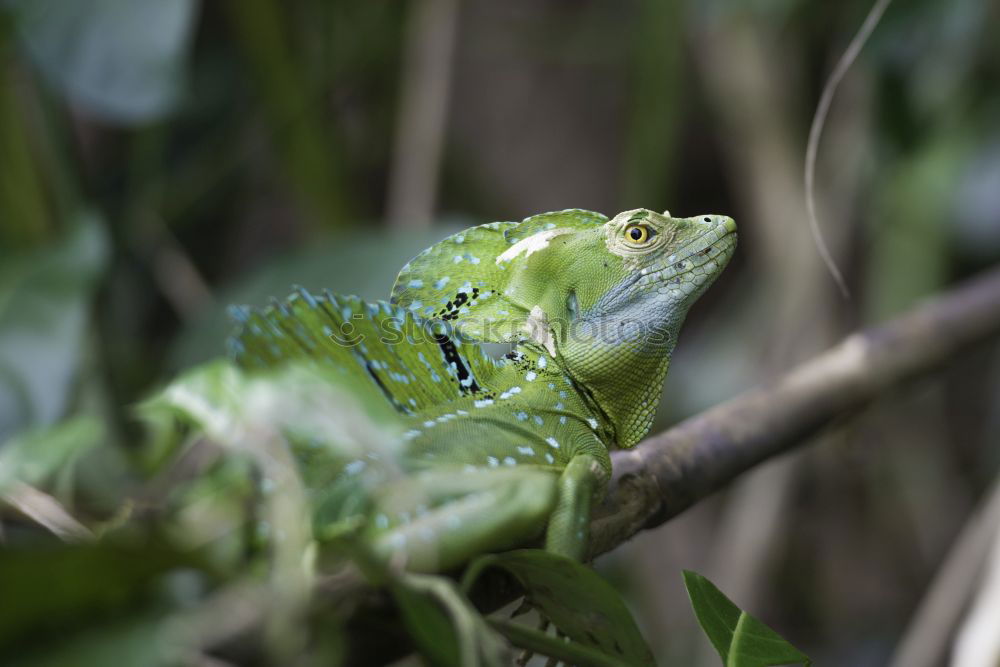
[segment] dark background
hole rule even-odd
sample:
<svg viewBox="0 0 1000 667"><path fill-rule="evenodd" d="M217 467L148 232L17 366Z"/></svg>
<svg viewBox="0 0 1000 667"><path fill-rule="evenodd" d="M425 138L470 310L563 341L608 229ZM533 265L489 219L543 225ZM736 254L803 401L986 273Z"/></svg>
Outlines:
<svg viewBox="0 0 1000 667"><path fill-rule="evenodd" d="M109 444L128 449L137 432L129 407L179 370L222 353L228 302L261 304L297 284L384 299L399 267L414 253L459 227L571 207L604 212L646 207L685 216L717 212L735 217L742 233L736 259L691 314L668 379L657 429L717 402L823 350L855 327L884 320L1000 258L1000 4L983 0L901 2L891 6L835 97L817 162L817 204L823 232L852 292L841 299L808 231L802 182L806 138L822 85L869 9L868 2L588 0L582 1L198 0L6 0L0 11L0 438L77 413L100 414L109 426ZM688 607L679 569L697 570L824 665L885 665L935 572L997 471L1000 430L1000 376L995 345L989 345L826 431L813 446L762 467L725 492L598 562L601 570L627 592L661 663L716 665Z"/></svg>

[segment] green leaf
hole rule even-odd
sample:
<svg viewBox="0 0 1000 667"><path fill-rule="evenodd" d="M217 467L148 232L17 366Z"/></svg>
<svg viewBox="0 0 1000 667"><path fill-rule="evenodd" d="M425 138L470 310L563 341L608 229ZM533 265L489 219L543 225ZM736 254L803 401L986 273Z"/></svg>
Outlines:
<svg viewBox="0 0 1000 667"><path fill-rule="evenodd" d="M725 667L762 667L794 664L811 665L810 659L775 632L761 622L740 609L706 578L696 573L685 570L683 574L685 584L699 623L720 656Z"/></svg>
<svg viewBox="0 0 1000 667"><path fill-rule="evenodd" d="M76 417L53 427L36 429L22 433L0 446L0 496L16 481L35 486L49 478L77 459L80 455L101 443L104 438L104 428L98 419L87 417Z"/></svg>
<svg viewBox="0 0 1000 667"><path fill-rule="evenodd" d="M510 664L510 650L501 636L493 630L450 580L441 576L406 573L391 583L390 589L401 610L404 624L423 656L432 664L447 667L503 667Z"/></svg>
<svg viewBox="0 0 1000 667"><path fill-rule="evenodd" d="M58 0L9 0L20 40L50 84L75 103L108 121L134 123L155 120L174 108L180 96L183 67L198 6L197 0L79 0L69 3Z"/></svg>
<svg viewBox="0 0 1000 667"><path fill-rule="evenodd" d="M32 647L11 657L11 661L5 664L9 667L59 667L72 664L76 667L104 667L108 665L128 665L132 667L160 667L173 664L185 664L185 658L190 658L188 647L171 637L170 632L177 623L172 617L142 612L138 614L124 614L119 618L75 633L71 631L55 642L38 642Z"/></svg>
<svg viewBox="0 0 1000 667"><path fill-rule="evenodd" d="M175 550L162 543L133 546L104 544L67 546L55 543L33 548L0 549L0 586L4 599L13 603L0 604L0 663L7 664L2 654L4 650L20 643L27 637L42 637L50 633L65 634L68 628L81 628L92 622L97 623L147 599L157 591L156 583L169 571L197 567L195 556Z"/></svg>
<svg viewBox="0 0 1000 667"><path fill-rule="evenodd" d="M534 654L544 655L565 664L581 667L619 667L623 662L618 655L613 658L601 651L573 641L567 641L561 636L555 636L542 629L535 629L521 623L503 619L491 618L489 623L512 642L511 643Z"/></svg>
<svg viewBox="0 0 1000 667"><path fill-rule="evenodd" d="M588 567L569 558L541 550L527 549L480 557L471 564L463 581L466 591L484 570L493 567L507 571L524 587L527 599L561 632L571 639L621 664L647 665L654 664L652 654L625 604L616 590ZM508 634L509 639L519 646L519 636ZM541 646L524 647L541 650Z"/></svg>
<svg viewBox="0 0 1000 667"><path fill-rule="evenodd" d="M100 221L94 214L84 213L78 216L70 232L55 245L35 251L16 254L0 254L0 441L25 428L55 423L64 415L76 376L87 320L88 303L97 280L106 263L107 241Z"/></svg>
<svg viewBox="0 0 1000 667"><path fill-rule="evenodd" d="M247 445L257 439L261 428L273 429L294 441L314 441L330 454L349 459L375 450L396 457L398 436L402 429L399 417L376 390L350 386L339 369L303 358L263 372L244 371L226 360L217 360L187 371L138 407L139 414L152 426L155 436L166 438L177 420L195 427L213 441L239 452L248 452Z"/></svg>

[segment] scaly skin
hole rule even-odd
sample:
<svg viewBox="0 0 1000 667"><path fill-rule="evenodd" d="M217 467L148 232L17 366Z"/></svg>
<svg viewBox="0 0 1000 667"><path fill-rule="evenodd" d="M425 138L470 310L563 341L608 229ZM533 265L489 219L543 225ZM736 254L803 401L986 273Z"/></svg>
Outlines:
<svg viewBox="0 0 1000 667"><path fill-rule="evenodd" d="M336 366L349 386L380 395L394 406L404 426L403 477L381 475L365 513L366 533L375 551L387 560L404 553L409 569L431 571L454 567L477 553L516 546L546 528L546 548L579 559L584 557L591 504L602 492L610 473L609 447L632 447L649 431L678 332L689 308L724 268L735 248L735 225L729 217L707 216L679 219L638 208L608 220L599 214L574 210L538 215L517 223L494 223L465 230L424 251L401 270L389 303L369 304L335 295L314 296L304 292L261 313L236 311L244 325L233 343L234 358L247 368L271 368L292 357L306 356ZM376 459L372 456L342 459L329 483L335 489ZM492 360L467 341L515 343L516 349L501 360ZM351 513L334 506L330 516L342 519Z"/></svg>

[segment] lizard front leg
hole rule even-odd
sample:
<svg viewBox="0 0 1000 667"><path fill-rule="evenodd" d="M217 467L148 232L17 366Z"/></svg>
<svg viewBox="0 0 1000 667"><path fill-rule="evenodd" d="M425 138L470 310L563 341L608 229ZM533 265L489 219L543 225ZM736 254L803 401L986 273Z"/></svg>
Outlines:
<svg viewBox="0 0 1000 667"><path fill-rule="evenodd" d="M550 517L546 535L545 550L580 561L585 558L589 535L589 526L593 499L606 473L595 456L588 454L580 454L573 457L560 476L558 483L558 496L555 508Z"/></svg>

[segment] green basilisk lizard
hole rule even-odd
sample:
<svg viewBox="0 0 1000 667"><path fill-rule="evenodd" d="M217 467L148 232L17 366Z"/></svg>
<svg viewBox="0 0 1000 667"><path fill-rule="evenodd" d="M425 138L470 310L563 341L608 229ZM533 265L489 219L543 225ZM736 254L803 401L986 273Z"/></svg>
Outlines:
<svg viewBox="0 0 1000 667"><path fill-rule="evenodd" d="M585 556L591 505L603 490L611 472L609 447L634 447L650 428L677 335L689 307L724 269L736 246L735 223L724 215L681 218L638 208L609 218L583 210L568 210L473 227L449 237L418 255L399 272L390 301L373 303L327 293L315 295L303 290L262 310L235 308L239 329L230 342L230 355L244 374L271 370L301 359L331 369L346 389L392 408L378 419L398 424L401 446L391 462L377 451L346 450L318 463L306 460L308 485L316 491L322 530L350 521L381 559L403 558L409 571L441 571L458 566L476 554L514 547L545 531L545 549L579 560ZM481 349L480 342L515 344L506 356L496 360Z"/></svg>

